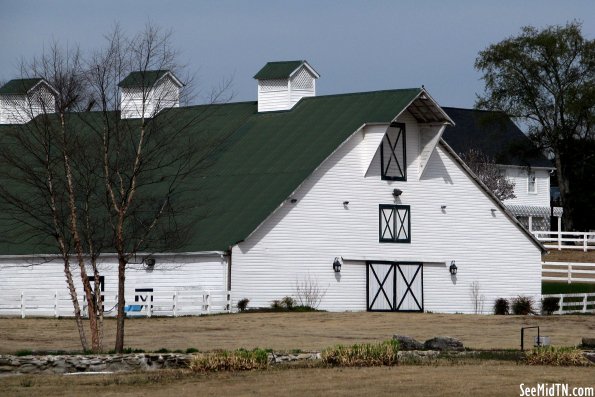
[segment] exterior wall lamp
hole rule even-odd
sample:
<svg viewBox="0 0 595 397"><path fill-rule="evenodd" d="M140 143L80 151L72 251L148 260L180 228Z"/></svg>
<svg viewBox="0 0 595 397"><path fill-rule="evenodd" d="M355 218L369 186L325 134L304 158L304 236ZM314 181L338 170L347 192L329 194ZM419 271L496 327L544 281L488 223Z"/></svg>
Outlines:
<svg viewBox="0 0 595 397"><path fill-rule="evenodd" d="M458 269L456 265L454 260L452 260L449 269L450 274L454 276L455 275L457 274Z"/></svg>
<svg viewBox="0 0 595 397"><path fill-rule="evenodd" d="M394 197L399 197L403 192L402 190L394 188L393 193L392 193Z"/></svg>
<svg viewBox="0 0 595 397"><path fill-rule="evenodd" d="M341 270L341 262L340 262L338 257L335 257L333 264L333 269L335 273L339 273Z"/></svg>
<svg viewBox="0 0 595 397"><path fill-rule="evenodd" d="M153 269L155 265L156 261L154 258L150 257L147 258L146 257L144 261L148 269Z"/></svg>

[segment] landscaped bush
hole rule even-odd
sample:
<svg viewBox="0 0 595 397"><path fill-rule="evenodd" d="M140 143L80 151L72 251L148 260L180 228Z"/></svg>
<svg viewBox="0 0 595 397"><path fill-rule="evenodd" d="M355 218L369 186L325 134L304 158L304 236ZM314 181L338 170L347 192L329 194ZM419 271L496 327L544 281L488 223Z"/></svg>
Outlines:
<svg viewBox="0 0 595 397"><path fill-rule="evenodd" d="M545 314L550 315L559 310L560 306L559 305L559 299L555 297L547 297L542 300L542 313Z"/></svg>
<svg viewBox="0 0 595 397"><path fill-rule="evenodd" d="M381 343L355 344L351 346L338 345L334 347L323 350L321 354L322 361L328 365L349 367L364 366L397 365L398 359L398 355L399 345L397 340L389 340Z"/></svg>
<svg viewBox="0 0 595 397"><path fill-rule="evenodd" d="M530 365L543 365L566 366L582 366L589 365L589 362L583 354L582 351L574 347L559 347L547 346L545 347L541 347L535 348L525 354L525 362Z"/></svg>
<svg viewBox="0 0 595 397"><path fill-rule="evenodd" d="M535 313L533 301L531 297L521 296L512 299L512 306L511 304L513 314L518 315L526 315Z"/></svg>
<svg viewBox="0 0 595 397"><path fill-rule="evenodd" d="M494 314L497 315L508 315L509 313L509 303L507 299L503 298L497 298L494 305Z"/></svg>
<svg viewBox="0 0 595 397"><path fill-rule="evenodd" d="M250 300L246 298L242 298L244 299L240 299L237 303L237 306L238 310L242 312L246 310Z"/></svg>
<svg viewBox="0 0 595 397"><path fill-rule="evenodd" d="M268 366L268 351L261 349L255 349L250 351L242 349L232 351L226 351L206 353L200 353L194 356L190 361L189 368L196 372L234 371L241 371L259 369L264 368Z"/></svg>
<svg viewBox="0 0 595 397"><path fill-rule="evenodd" d="M289 310L293 309L293 308L295 305L295 301L292 297L288 296L287 296L283 298L281 302L282 306Z"/></svg>

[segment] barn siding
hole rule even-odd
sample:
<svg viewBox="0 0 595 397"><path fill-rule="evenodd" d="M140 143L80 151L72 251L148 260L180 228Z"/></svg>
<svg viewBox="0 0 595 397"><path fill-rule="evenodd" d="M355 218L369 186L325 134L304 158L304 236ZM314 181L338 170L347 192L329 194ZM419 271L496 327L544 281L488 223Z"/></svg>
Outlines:
<svg viewBox="0 0 595 397"><path fill-rule="evenodd" d="M157 263L153 270L146 270L143 264L138 265L130 264L126 274L126 286L127 296L134 296L135 288L153 288L155 292L171 292L187 289L226 290L227 284L227 259L218 255L207 256L201 255L191 255L187 256L169 256L157 258ZM61 307L67 307L68 312L61 311L61 315L71 315L72 311L65 279L63 262L56 260L48 260L36 258L23 259L4 258L0 260L0 315L19 314L15 312L8 312L4 309L13 298L25 292L26 296L43 295L51 296L57 291L62 301ZM105 277L105 289L104 293L110 302L114 302L117 295L117 260L113 258L106 258L104 262L99 265L101 275ZM71 268L80 299L82 300L82 285L77 264L72 264ZM89 275L93 274L89 266L87 270Z"/></svg>
<svg viewBox="0 0 595 397"><path fill-rule="evenodd" d="M398 120L407 124L407 158L408 180L403 182L381 180L377 147L387 126L369 126L358 132L318 168L292 196L298 200L295 204L286 202L243 242L233 248L232 285L235 299L249 298L252 306L269 306L272 300L296 295L296 285L312 279L325 294L319 308L334 311L366 309L366 267L363 258L424 262L424 305L426 311L471 313L473 309L470 293L470 284L478 280L485 300L484 312L490 312L495 298L525 295L539 298L541 288L540 251L470 178L440 144L431 156L421 179L417 179L419 144L418 124L407 114ZM378 205L395 204L411 205L411 244L379 243ZM332 264L334 257L356 260L345 261L339 274L333 273ZM460 273L452 279L447 269L451 260L455 260ZM396 201L391 193L395 187L404 192ZM368 159L373 157L373 165L368 168Z"/></svg>

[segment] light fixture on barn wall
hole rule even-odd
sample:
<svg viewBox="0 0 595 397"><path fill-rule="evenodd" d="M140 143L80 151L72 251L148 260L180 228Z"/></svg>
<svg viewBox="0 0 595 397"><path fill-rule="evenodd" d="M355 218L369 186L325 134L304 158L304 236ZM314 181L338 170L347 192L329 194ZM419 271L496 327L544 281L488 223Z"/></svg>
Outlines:
<svg viewBox="0 0 595 397"><path fill-rule="evenodd" d="M395 188L392 193L394 197L399 197L403 192L402 190Z"/></svg>
<svg viewBox="0 0 595 397"><path fill-rule="evenodd" d="M290 201L293 205L294 204L298 201L296 198L291 198Z"/></svg>
<svg viewBox="0 0 595 397"><path fill-rule="evenodd" d="M455 275L457 274L458 269L456 265L454 260L452 260L449 269L450 274L454 276Z"/></svg>
<svg viewBox="0 0 595 397"><path fill-rule="evenodd" d="M153 257L148 257L144 259L144 262L148 269L152 270L154 268L156 261Z"/></svg>
<svg viewBox="0 0 595 397"><path fill-rule="evenodd" d="M349 201L344 201L343 204L345 206L349 205Z"/></svg>
<svg viewBox="0 0 595 397"><path fill-rule="evenodd" d="M341 262L340 262L338 257L335 257L333 264L333 269L335 273L339 273L341 270Z"/></svg>

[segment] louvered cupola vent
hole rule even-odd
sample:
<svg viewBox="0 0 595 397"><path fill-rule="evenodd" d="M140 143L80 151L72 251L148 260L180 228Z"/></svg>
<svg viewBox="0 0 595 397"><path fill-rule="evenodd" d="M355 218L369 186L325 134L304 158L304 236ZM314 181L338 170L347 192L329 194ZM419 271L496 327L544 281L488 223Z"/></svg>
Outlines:
<svg viewBox="0 0 595 397"><path fill-rule="evenodd" d="M286 61L282 62L268 62L254 77L258 82L258 111L262 112L284 110L289 110L302 98L316 95L316 80L321 76L305 61Z"/></svg>
<svg viewBox="0 0 595 397"><path fill-rule="evenodd" d="M57 91L45 80L41 78L31 78L29 79L19 79L11 80L0 88L0 124L24 124L41 114L55 113L56 109L56 101Z"/></svg>
<svg viewBox="0 0 595 397"><path fill-rule="evenodd" d="M135 118L151 118L164 109L175 107L179 107L180 97L180 90L184 84L171 72L167 70L154 70L150 71L136 71L131 73L117 85L120 87L120 102L121 116L124 119Z"/></svg>

